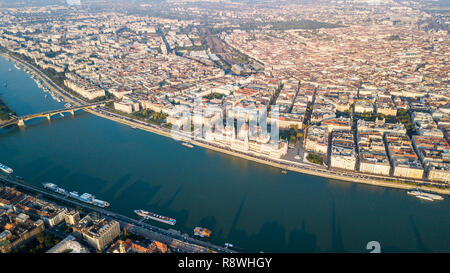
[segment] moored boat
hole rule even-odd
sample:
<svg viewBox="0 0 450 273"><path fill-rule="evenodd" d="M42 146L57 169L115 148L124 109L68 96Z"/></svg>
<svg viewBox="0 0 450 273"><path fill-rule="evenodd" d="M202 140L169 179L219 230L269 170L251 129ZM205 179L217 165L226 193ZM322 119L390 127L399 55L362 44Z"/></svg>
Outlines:
<svg viewBox="0 0 450 273"><path fill-rule="evenodd" d="M110 204L108 202L97 199L94 199L93 202L94 205L101 207L108 207Z"/></svg>
<svg viewBox="0 0 450 273"><path fill-rule="evenodd" d="M416 196L420 194L420 191L416 190L412 190L414 191L408 191L407 194L410 195Z"/></svg>
<svg viewBox="0 0 450 273"><path fill-rule="evenodd" d="M68 197L78 200L82 202L94 205L100 207L104 208L110 206L108 202L97 199L96 199L94 195L88 193L84 193L80 195L75 191L69 192L65 189L61 188L55 184L47 182L48 183L43 183L44 188L65 196Z"/></svg>
<svg viewBox="0 0 450 273"><path fill-rule="evenodd" d="M432 201L438 200L439 201L444 199L443 197L437 194L433 194L428 192L424 192L419 190L411 190L413 191L408 191L407 194L410 195L414 196L417 198L425 200Z"/></svg>
<svg viewBox="0 0 450 273"><path fill-rule="evenodd" d="M49 189L55 191L57 190L58 186L55 184L48 182L47 183L43 183L44 188Z"/></svg>
<svg viewBox="0 0 450 273"><path fill-rule="evenodd" d="M212 233L212 231L206 228L200 227L195 227L194 230L194 235L204 238L205 237L210 237Z"/></svg>
<svg viewBox="0 0 450 273"><path fill-rule="evenodd" d="M429 201L434 201L434 199L430 197L423 195L416 195L416 198Z"/></svg>
<svg viewBox="0 0 450 273"><path fill-rule="evenodd" d="M139 216L145 219L149 219L161 222L167 224L171 225L175 225L176 224L176 220L172 218L164 216L159 215L154 213L142 210L135 210L134 212Z"/></svg>
<svg viewBox="0 0 450 273"><path fill-rule="evenodd" d="M79 198L79 196L78 192L74 191L72 192L71 193L70 191L69 196L75 198Z"/></svg>
<svg viewBox="0 0 450 273"><path fill-rule="evenodd" d="M192 144L185 142L183 142L182 145L189 148L193 148L194 146Z"/></svg>
<svg viewBox="0 0 450 273"><path fill-rule="evenodd" d="M8 174L12 174L13 173L13 169L5 165L0 163L0 170Z"/></svg>

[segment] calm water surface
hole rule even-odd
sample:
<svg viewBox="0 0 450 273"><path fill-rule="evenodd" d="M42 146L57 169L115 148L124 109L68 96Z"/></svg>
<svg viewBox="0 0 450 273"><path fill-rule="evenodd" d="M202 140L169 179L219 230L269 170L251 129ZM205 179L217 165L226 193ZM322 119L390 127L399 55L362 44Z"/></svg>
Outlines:
<svg viewBox="0 0 450 273"><path fill-rule="evenodd" d="M75 116L57 117L49 121L42 119L28 121L26 128L11 128L0 130L0 161L10 166L29 183L40 186L42 182L52 182L72 191L87 192L111 203L110 210L134 217L133 209L143 209L178 219L176 229L192 234L194 226L208 227L213 231L211 242L218 244L230 242L248 252L366 252L366 243L373 240L381 242L382 252L450 252L450 202L448 198L441 202L426 202L407 195L405 191L331 180L295 173L281 174L279 169L247 161L197 147L189 149L170 139L147 132L134 129L81 111ZM57 103L50 98L46 98L27 73L15 69L12 63L0 58L0 96L19 114L28 114L62 108L64 103ZM156 225L169 228L162 224L151 222ZM4 87L5 80L9 86Z"/></svg>

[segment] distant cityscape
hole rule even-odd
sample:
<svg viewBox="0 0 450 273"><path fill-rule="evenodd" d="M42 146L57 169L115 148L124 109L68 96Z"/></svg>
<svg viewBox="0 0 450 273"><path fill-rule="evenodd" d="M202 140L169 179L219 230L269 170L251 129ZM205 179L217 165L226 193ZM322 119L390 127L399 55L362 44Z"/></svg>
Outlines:
<svg viewBox="0 0 450 273"><path fill-rule="evenodd" d="M295 1L247 4L230 1L207 1L203 5L192 1L169 1L165 3L117 2L117 6L81 0L81 6L64 3L21 7L6 3L0 8L0 52L19 67L31 73L36 82L69 103L66 108L87 106L83 110L136 128L171 137L177 136L186 147L199 146L280 168L282 172L293 171L336 179L410 190L418 189L450 195L450 110L449 75L450 45L448 24L450 16L447 8L440 12L430 1L313 1L300 4ZM150 253L182 252L183 247L136 234L125 228L125 224L94 211L73 209L6 186L0 188L0 246L2 252L49 249L46 252L135 252ZM0 127L13 125L26 126L26 119L17 115L0 99ZM213 251L203 246L198 246L198 252ZM43 237L43 230L51 231Z"/></svg>

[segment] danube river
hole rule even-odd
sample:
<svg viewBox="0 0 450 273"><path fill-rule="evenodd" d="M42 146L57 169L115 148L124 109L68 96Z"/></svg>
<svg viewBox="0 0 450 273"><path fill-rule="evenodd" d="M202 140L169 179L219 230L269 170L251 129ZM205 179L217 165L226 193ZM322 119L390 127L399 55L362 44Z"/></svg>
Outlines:
<svg viewBox="0 0 450 273"><path fill-rule="evenodd" d="M57 117L48 122L45 118L29 121L24 129L15 127L0 130L0 161L14 169L16 175L23 176L28 183L40 186L42 182L53 182L68 190L91 193L111 203L110 210L134 217L133 209L143 209L178 219L175 229L191 234L194 227L199 226L210 228L213 232L211 242L221 245L228 242L247 252L367 252L366 245L369 241L380 241L382 252L450 252L450 202L448 198L440 202L426 202L407 195L406 191L347 182L334 181L296 173L281 174L279 169L222 154L197 147L190 149L171 139L139 130L80 111L75 116ZM0 96L20 115L61 108L63 104L44 97L44 93L25 72L15 69L12 63L0 57ZM155 225L170 228L162 224L150 222Z"/></svg>

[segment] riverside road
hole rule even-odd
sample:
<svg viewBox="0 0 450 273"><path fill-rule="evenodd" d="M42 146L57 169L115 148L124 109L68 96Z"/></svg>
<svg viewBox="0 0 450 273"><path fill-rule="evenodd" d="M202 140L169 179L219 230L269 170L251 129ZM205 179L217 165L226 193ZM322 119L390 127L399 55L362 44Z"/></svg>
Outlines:
<svg viewBox="0 0 450 273"><path fill-rule="evenodd" d="M75 207L80 207L90 212L95 212L106 218L115 220L120 223L121 227L129 230L132 232L152 240L156 240L164 243L182 252L192 253L193 252L209 252L234 253L236 251L214 245L208 242L201 241L190 237L186 234L182 234L178 231L166 230L126 216L119 214L97 207L69 198L59 194L47 191L25 183L11 176L0 175L0 181L6 184L16 186L28 192L36 194L59 202L60 203Z"/></svg>

